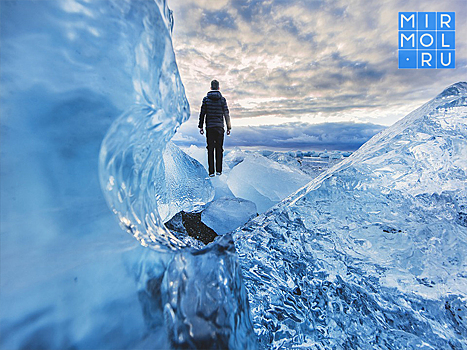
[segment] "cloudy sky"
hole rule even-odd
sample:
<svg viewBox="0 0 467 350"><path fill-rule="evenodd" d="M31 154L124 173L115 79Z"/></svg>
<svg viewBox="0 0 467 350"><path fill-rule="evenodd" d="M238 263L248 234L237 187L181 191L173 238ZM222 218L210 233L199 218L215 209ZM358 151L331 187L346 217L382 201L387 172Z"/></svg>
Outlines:
<svg viewBox="0 0 467 350"><path fill-rule="evenodd" d="M208 0L168 0L175 22L173 40L177 61L191 108L191 119L180 128L176 138L180 144L204 144L204 139L198 134L197 123L201 101L210 87L210 80L220 80L220 88L230 107L233 128L232 134L226 141L226 146L248 146L308 149L355 149L375 133L392 124L420 105L434 97L450 84L467 79L467 0ZM418 70L398 70L398 13L403 11L456 11L456 69Z"/></svg>

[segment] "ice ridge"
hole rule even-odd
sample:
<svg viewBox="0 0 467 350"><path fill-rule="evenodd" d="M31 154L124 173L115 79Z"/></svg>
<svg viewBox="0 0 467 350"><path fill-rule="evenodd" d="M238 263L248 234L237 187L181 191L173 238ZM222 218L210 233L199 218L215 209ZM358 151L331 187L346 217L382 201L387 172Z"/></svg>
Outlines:
<svg viewBox="0 0 467 350"><path fill-rule="evenodd" d="M467 92L465 83L457 83L389 128L376 135L351 156L314 180L290 197L236 231L234 237L248 292L255 330L263 345L275 349L286 347L331 348L339 349L352 348L400 349L433 348L467 348L467 326L465 301L467 297L467 229L465 220L467 209Z"/></svg>

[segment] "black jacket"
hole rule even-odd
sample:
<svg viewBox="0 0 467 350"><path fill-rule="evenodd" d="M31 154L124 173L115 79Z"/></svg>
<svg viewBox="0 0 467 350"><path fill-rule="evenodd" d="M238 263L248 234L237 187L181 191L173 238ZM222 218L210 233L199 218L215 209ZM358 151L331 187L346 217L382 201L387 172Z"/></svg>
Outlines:
<svg viewBox="0 0 467 350"><path fill-rule="evenodd" d="M231 127L229 111L226 100L219 91L215 90L208 92L207 96L203 98L199 120L198 128L203 128L204 120L206 120L206 128L220 127L224 128L224 118L227 125L227 129L230 131Z"/></svg>

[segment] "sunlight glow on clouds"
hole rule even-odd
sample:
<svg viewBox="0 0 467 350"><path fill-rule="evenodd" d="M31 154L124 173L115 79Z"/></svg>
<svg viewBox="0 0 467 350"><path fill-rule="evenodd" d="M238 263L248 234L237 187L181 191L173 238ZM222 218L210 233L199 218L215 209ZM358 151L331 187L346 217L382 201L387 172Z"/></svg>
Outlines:
<svg viewBox="0 0 467 350"><path fill-rule="evenodd" d="M285 123L292 122L300 122L302 118L298 117L286 117L278 115L270 115L268 116L250 117L237 119L235 123L236 126L250 126L273 125L281 125Z"/></svg>
<svg viewBox="0 0 467 350"><path fill-rule="evenodd" d="M399 11L456 11L457 19L456 38L467 38L467 0L390 0L382 1L360 0L236 0L213 1L209 0L169 0L169 5L174 12L175 25L173 39L177 62L191 107L192 118L187 122L196 124L202 99L208 91L211 79L219 79L221 91L229 103L233 127L252 125L277 125L286 122L298 122L311 124L352 121L358 123L390 125L439 93L450 84L467 79L467 41L456 40L456 69L442 70L398 70L397 17Z"/></svg>

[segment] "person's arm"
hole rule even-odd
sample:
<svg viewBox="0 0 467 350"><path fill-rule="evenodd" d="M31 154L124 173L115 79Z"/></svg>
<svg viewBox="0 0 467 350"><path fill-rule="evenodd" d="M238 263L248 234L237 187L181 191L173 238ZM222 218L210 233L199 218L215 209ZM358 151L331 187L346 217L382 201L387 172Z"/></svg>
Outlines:
<svg viewBox="0 0 467 350"><path fill-rule="evenodd" d="M200 113L199 118L198 128L200 129L200 133L203 134L204 132L203 128L205 116L206 114L206 106L205 99L203 99L203 100Z"/></svg>
<svg viewBox="0 0 467 350"><path fill-rule="evenodd" d="M230 116L228 106L225 98L223 98L223 112L225 121L227 125L227 135L230 135L231 125Z"/></svg>

